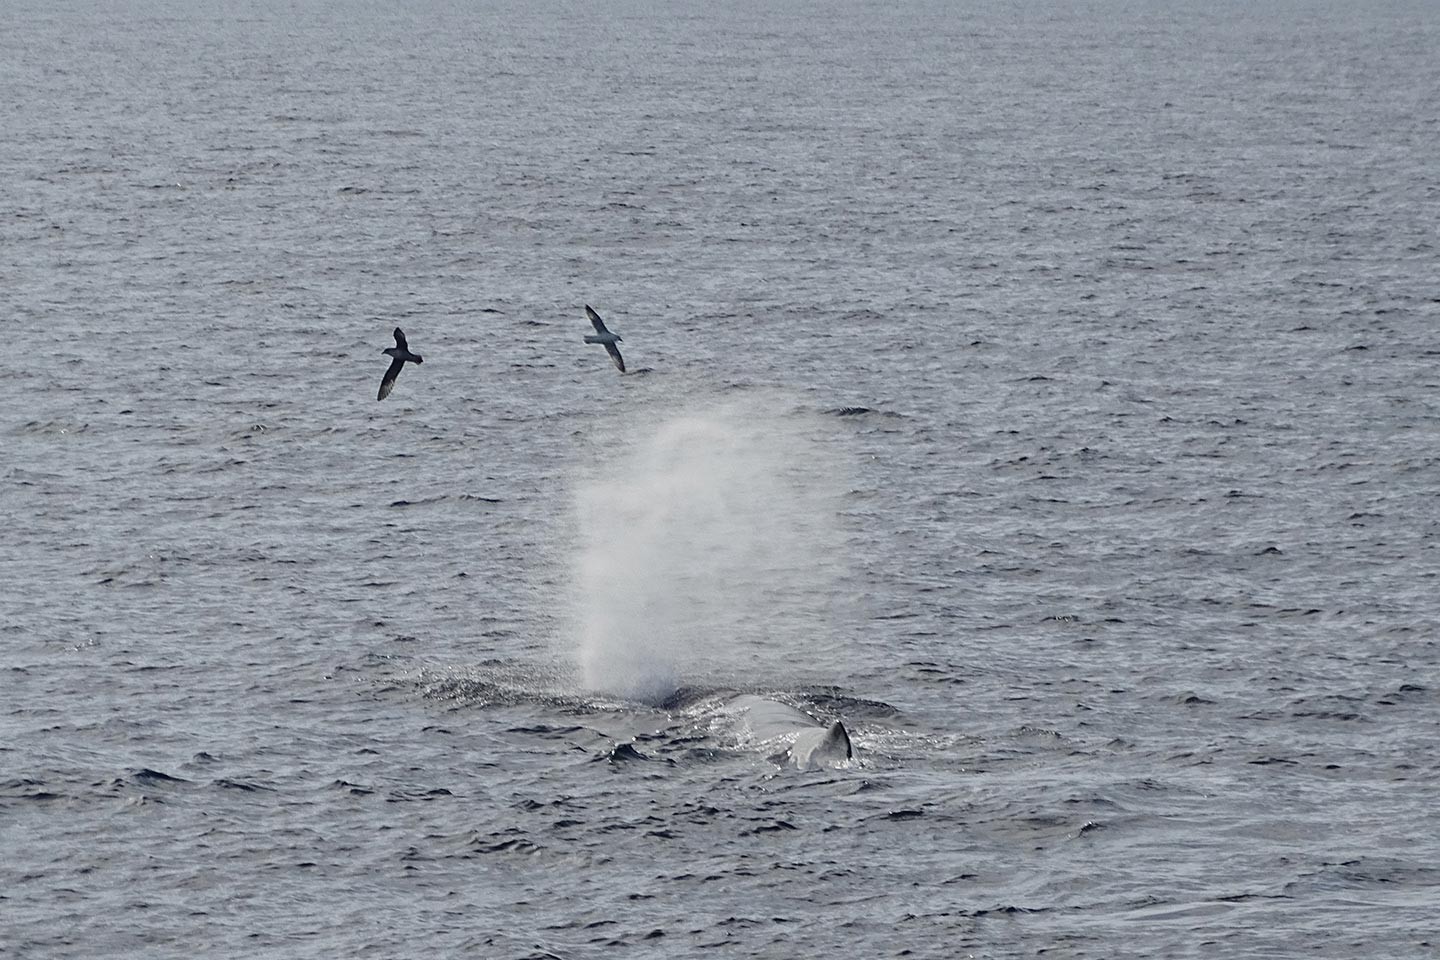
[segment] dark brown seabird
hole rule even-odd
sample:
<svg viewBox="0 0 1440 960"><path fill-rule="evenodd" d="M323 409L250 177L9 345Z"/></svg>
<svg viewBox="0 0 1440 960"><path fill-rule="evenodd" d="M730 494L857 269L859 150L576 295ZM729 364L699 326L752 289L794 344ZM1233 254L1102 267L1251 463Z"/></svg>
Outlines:
<svg viewBox="0 0 1440 960"><path fill-rule="evenodd" d="M393 331L397 346L386 348L383 352L393 358L392 362L382 379L377 396L377 401L383 400L389 395L400 372L405 362L423 363L422 357L409 351L403 331L398 327Z"/></svg>

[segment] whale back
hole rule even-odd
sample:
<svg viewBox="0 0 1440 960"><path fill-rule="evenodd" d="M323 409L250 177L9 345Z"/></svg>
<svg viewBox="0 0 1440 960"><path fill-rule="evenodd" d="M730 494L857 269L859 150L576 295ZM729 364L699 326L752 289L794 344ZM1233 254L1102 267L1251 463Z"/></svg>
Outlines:
<svg viewBox="0 0 1440 960"><path fill-rule="evenodd" d="M753 739L766 740L793 734L798 730L818 726L818 722L813 717L794 707L779 701L752 695L741 695L731 701L727 710L739 718L741 725Z"/></svg>
<svg viewBox="0 0 1440 960"><path fill-rule="evenodd" d="M787 761L792 763L800 770L816 769L845 762L853 757L853 750L848 733L842 722L837 720L827 727L818 727L801 732L785 753Z"/></svg>
<svg viewBox="0 0 1440 960"><path fill-rule="evenodd" d="M785 741L784 748L770 756L771 760L782 765L793 765L799 769L806 770L843 763L853 757L853 748L845 725L838 720L826 726L797 708L778 701L751 695L741 695L730 702L728 710L739 718L742 728L751 738L761 741Z"/></svg>

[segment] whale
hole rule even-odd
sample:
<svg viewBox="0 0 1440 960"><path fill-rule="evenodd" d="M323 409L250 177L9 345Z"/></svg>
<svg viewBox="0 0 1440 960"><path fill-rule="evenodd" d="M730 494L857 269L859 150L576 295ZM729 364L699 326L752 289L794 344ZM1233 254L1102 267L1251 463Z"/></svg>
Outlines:
<svg viewBox="0 0 1440 960"><path fill-rule="evenodd" d="M723 712L736 720L738 732L745 738L779 750L768 755L768 759L780 766L792 766L801 771L829 768L842 764L854 758L854 750L847 730L839 719L827 724L797 708L779 701L754 695L740 695L727 702Z"/></svg>

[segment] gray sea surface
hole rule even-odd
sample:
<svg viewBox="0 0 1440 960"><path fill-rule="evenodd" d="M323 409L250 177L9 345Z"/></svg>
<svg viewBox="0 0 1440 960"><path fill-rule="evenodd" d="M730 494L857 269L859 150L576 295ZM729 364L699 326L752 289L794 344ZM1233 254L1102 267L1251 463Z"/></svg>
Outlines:
<svg viewBox="0 0 1440 960"><path fill-rule="evenodd" d="M642 2L8 0L0 48L0 955L18 960L78 957L1428 957L1440 940L1440 6L1433 2ZM812 771L785 767L725 709L734 694L766 696L849 728L855 758ZM423 359L375 402L396 325ZM588 303L623 337L624 375L585 336Z"/></svg>

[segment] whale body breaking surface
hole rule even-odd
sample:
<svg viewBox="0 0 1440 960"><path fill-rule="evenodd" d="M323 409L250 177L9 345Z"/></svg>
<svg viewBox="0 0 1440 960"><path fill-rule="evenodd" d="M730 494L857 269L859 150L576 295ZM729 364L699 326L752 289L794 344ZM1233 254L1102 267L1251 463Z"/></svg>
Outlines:
<svg viewBox="0 0 1440 960"><path fill-rule="evenodd" d="M776 700L748 694L733 698L721 712L736 717L741 731L754 741L772 743L780 749L768 756L770 760L782 766L793 766L802 771L836 766L853 759L854 751L848 732L840 719L827 724L794 707Z"/></svg>

